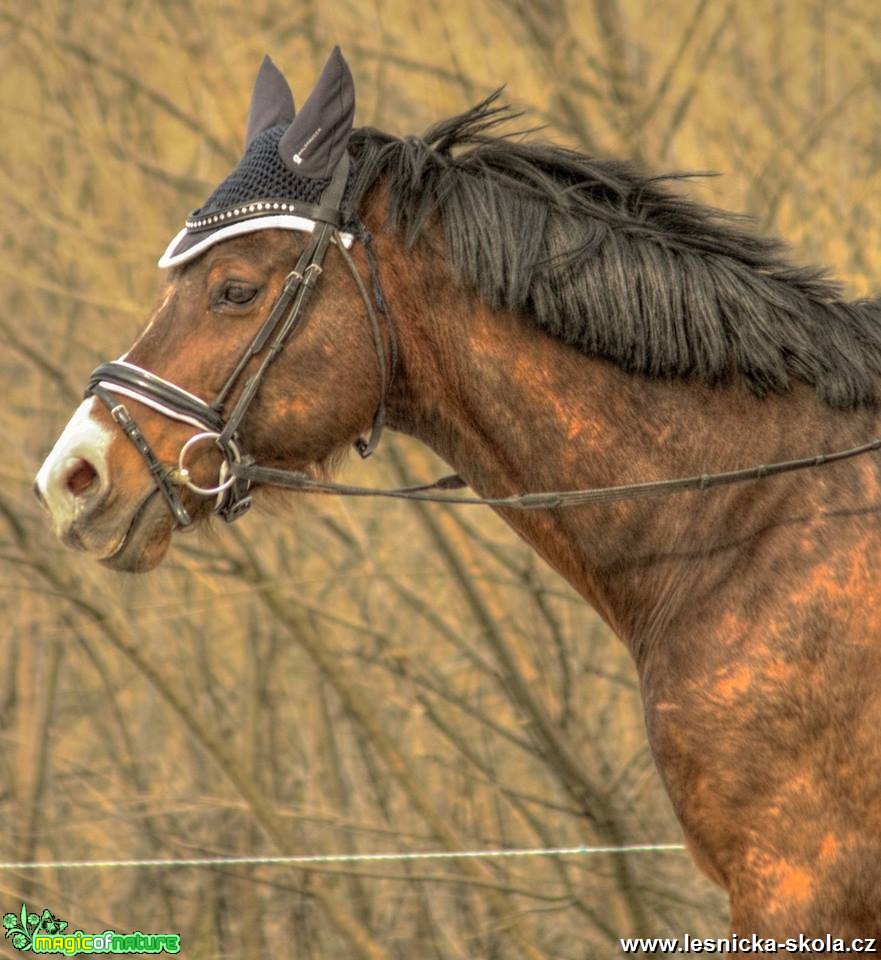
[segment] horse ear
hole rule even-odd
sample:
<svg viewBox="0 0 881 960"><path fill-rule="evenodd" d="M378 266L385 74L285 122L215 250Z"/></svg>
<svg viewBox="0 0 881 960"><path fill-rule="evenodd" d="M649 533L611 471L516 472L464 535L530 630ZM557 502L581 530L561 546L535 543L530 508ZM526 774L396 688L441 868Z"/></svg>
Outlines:
<svg viewBox="0 0 881 960"><path fill-rule="evenodd" d="M280 141L278 149L282 159L288 169L300 176L315 178L329 178L347 147L353 123L355 107L354 81L350 70L338 47L335 46L312 92Z"/></svg>
<svg viewBox="0 0 881 960"><path fill-rule="evenodd" d="M248 119L245 147L247 148L257 135L274 126L284 123L289 124L295 118L295 109L294 100L287 81L269 57L265 56L257 75L252 95Z"/></svg>

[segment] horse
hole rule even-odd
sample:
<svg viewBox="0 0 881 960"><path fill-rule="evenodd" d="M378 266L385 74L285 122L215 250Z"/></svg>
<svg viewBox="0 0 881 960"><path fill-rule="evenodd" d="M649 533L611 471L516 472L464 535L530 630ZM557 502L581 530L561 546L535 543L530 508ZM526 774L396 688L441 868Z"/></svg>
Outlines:
<svg viewBox="0 0 881 960"><path fill-rule="evenodd" d="M649 745L695 861L729 896L731 930L740 935L881 938L881 514L881 468L870 454L732 485L690 484L663 497L617 497L574 506L542 497L524 510L521 495L656 483L687 474L708 476L798 457L810 458L880 436L881 303L848 300L823 271L794 265L782 242L761 236L745 221L687 198L674 177L647 176L629 165L498 130L511 114L494 96L414 138L352 125L355 88L337 50L300 114L275 66L265 60L255 88L243 161L166 250L167 282L147 325L120 361L103 365L37 476L36 491L62 541L119 571L147 571L161 562L174 534L219 512L229 521L244 513L253 491L273 482L323 489L348 446L370 453L384 424L428 445L594 608L628 648L638 672ZM234 193L270 155L287 193Z"/></svg>

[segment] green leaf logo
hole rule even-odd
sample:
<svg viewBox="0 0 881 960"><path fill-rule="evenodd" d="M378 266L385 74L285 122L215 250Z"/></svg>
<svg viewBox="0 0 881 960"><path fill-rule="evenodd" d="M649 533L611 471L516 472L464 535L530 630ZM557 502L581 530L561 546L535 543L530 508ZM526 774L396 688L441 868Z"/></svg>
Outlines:
<svg viewBox="0 0 881 960"><path fill-rule="evenodd" d="M48 909L45 909L40 920L40 926L47 934L56 935L63 933L68 925L66 921L60 920L52 915Z"/></svg>
<svg viewBox="0 0 881 960"><path fill-rule="evenodd" d="M2 922L6 938L12 937L12 944L17 950L26 951L32 949L34 936L41 930L51 935L61 934L67 928L68 923L57 918L46 908L41 915L34 912L28 912L27 906L23 902L20 915L8 913L3 916Z"/></svg>

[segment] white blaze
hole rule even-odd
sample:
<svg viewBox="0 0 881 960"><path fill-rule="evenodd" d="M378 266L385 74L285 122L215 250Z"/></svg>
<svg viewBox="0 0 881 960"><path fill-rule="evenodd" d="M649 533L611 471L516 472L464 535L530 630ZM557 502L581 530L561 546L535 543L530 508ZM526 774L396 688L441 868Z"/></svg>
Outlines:
<svg viewBox="0 0 881 960"><path fill-rule="evenodd" d="M99 401L91 396L82 402L71 418L38 472L36 479L36 484L50 512L56 532L63 532L71 525L84 505L84 498L75 496L67 487L66 479L79 460L86 460L95 470L98 476L98 491L106 487L108 474L107 452L113 436L113 432L91 416L93 405Z"/></svg>

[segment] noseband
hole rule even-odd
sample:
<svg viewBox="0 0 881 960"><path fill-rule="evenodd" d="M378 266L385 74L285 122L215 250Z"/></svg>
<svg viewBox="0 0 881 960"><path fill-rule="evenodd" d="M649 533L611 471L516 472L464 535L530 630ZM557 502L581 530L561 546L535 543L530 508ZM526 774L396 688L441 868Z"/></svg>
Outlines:
<svg viewBox="0 0 881 960"><path fill-rule="evenodd" d="M381 374L381 396L369 439L359 438L354 445L362 457L369 456L378 444L383 424L386 395L394 369L395 345L365 230L361 238L367 244L377 306L386 319L389 342L389 361L380 325L365 286L339 234L345 220L341 208L349 170L348 156L344 154L319 202L304 213L316 222L311 240L288 276L264 323L234 367L216 397L210 403L171 382L124 360L103 363L92 372L84 396L96 396L106 407L144 459L158 489L166 501L179 528L189 527L193 522L179 495L180 486L202 495L216 497L214 511L229 523L239 518L251 506L250 479L241 476L234 470L254 461L244 451L237 431L269 368L302 322L308 302L317 282L329 246L335 242L352 274L369 316ZM192 425L198 430L181 448L176 467L169 469L163 466L119 396L130 397L175 420ZM208 488L194 484L185 461L192 447L212 439L223 456L217 484ZM232 410L224 417L228 399L250 361L263 355L257 369L247 380Z"/></svg>

